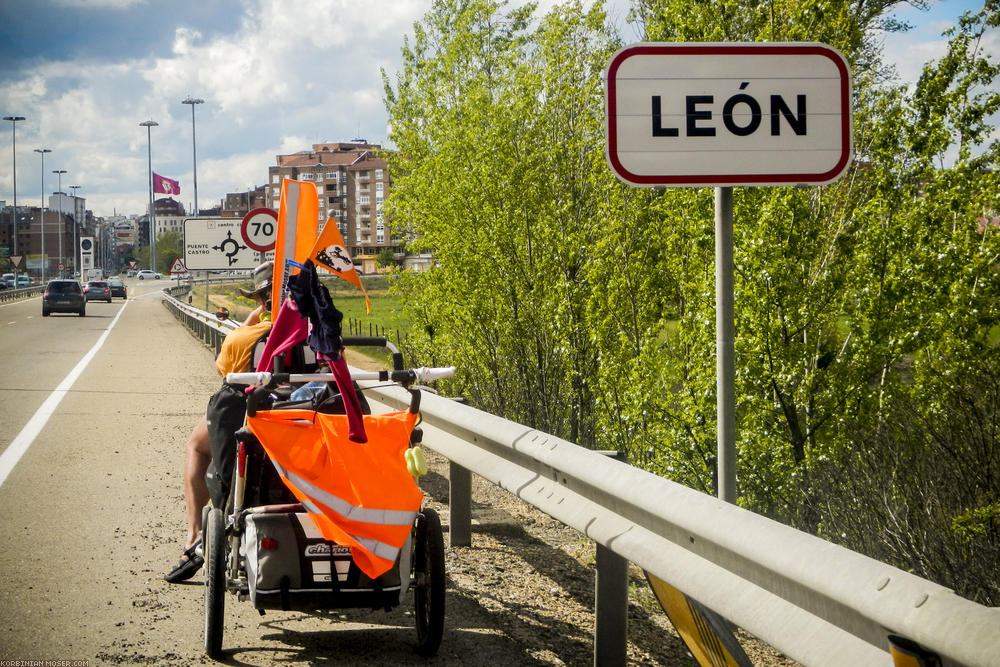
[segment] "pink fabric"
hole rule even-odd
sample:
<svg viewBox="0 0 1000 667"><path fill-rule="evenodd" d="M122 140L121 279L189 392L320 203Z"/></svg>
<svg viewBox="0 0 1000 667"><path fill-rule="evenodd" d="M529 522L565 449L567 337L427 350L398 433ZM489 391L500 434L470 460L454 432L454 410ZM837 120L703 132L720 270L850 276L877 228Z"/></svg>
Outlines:
<svg viewBox="0 0 1000 667"><path fill-rule="evenodd" d="M281 306L273 324L260 361L256 370L260 372L270 371L273 358L289 350L306 339L308 331L308 321L300 315L292 300L286 300Z"/></svg>
<svg viewBox="0 0 1000 667"><path fill-rule="evenodd" d="M349 427L349 440L358 443L367 443L367 437L364 426L361 408L349 371L341 349L341 353L336 360L328 361L330 368L342 397Z"/></svg>

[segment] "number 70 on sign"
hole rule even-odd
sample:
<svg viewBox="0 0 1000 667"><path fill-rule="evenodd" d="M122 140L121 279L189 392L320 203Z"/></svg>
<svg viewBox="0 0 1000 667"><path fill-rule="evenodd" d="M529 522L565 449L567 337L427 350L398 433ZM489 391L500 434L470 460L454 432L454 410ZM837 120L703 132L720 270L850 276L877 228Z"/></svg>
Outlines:
<svg viewBox="0 0 1000 667"><path fill-rule="evenodd" d="M243 217L241 225L241 235L247 246L259 252L266 252L274 249L276 240L277 214L274 210L267 208L258 208L250 211Z"/></svg>

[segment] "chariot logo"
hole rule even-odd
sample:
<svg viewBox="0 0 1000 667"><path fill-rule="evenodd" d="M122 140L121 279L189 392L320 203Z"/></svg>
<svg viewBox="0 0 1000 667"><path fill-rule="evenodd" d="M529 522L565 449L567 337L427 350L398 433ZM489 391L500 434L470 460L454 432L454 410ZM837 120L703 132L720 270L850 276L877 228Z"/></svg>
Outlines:
<svg viewBox="0 0 1000 667"><path fill-rule="evenodd" d="M350 548L346 546L334 544L322 543L309 545L305 548L305 557L331 556L331 548L333 548L332 555L337 556L350 556Z"/></svg>

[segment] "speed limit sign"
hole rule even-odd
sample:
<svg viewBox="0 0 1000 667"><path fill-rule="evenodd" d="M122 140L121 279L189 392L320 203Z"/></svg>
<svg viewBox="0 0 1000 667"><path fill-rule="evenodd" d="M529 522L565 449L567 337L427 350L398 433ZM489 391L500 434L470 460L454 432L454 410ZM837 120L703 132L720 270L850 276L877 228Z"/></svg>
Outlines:
<svg viewBox="0 0 1000 667"><path fill-rule="evenodd" d="M259 252L265 252L274 249L276 241L277 213L270 208L257 208L250 211L243 217L241 227L241 235L247 246Z"/></svg>

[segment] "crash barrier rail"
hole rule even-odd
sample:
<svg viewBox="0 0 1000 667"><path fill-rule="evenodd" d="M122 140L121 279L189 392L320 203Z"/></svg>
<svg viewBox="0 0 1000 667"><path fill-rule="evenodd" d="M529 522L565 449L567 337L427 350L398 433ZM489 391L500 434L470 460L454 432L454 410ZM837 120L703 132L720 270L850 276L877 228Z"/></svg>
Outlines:
<svg viewBox="0 0 1000 667"><path fill-rule="evenodd" d="M603 598L620 607L602 610L602 576L615 578L619 587L626 588L625 570L607 551L633 563L804 665L892 665L889 636L896 637L897 646L915 642L940 657L944 665L1000 665L1000 608L989 608L959 597L945 587L570 442L443 397L425 395L421 408L424 446L445 456L450 462L450 540L453 545L471 544L471 472L480 475L598 543L596 662L625 664L624 645L614 646L615 625L626 616L626 596L606 585ZM410 398L397 388L371 386L365 395L393 409L402 409ZM603 644L621 652L618 659L601 649ZM602 546L608 571L602 574Z"/></svg>
<svg viewBox="0 0 1000 667"><path fill-rule="evenodd" d="M15 301L41 294L44 291L45 285L32 285L32 286L20 288L10 288L0 290L0 302Z"/></svg>
<svg viewBox="0 0 1000 667"><path fill-rule="evenodd" d="M213 349L216 355L220 351L222 342L227 334L237 328L239 324L230 320L219 320L214 313L209 313L185 302L177 297L188 291L185 285L164 288L163 302L179 321L183 324L200 340Z"/></svg>
<svg viewBox="0 0 1000 667"><path fill-rule="evenodd" d="M1000 665L1000 609L972 603L940 585L637 468L615 458L429 392L421 402L423 445L449 459L449 540L454 547L471 545L471 474L479 475L597 542L594 664L625 664L628 561L685 594L696 605L707 608L804 665L894 665L889 645L911 647L915 644L940 658L943 665ZM399 388L362 380L369 402L400 410L409 406L410 394ZM168 296L164 301L182 318L204 320L209 315ZM898 664L936 665L916 659Z"/></svg>

